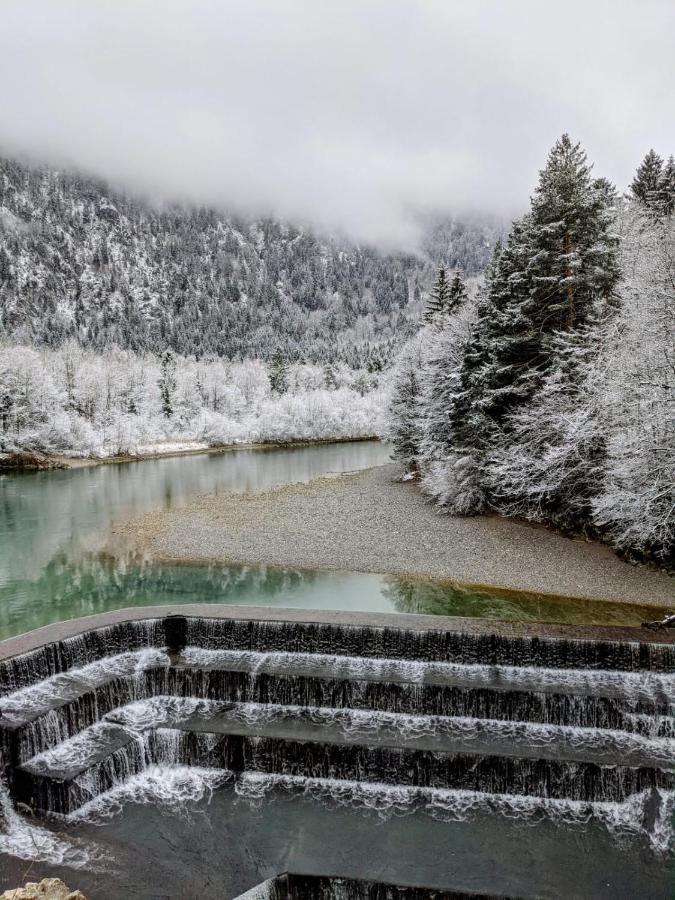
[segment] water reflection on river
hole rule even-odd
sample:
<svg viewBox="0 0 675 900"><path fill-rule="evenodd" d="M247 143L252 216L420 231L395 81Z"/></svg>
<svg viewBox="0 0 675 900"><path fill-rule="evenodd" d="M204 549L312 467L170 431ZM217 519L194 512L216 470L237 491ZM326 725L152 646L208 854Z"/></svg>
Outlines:
<svg viewBox="0 0 675 900"><path fill-rule="evenodd" d="M61 471L0 475L0 638L54 621L125 606L184 601L187 596L206 601L232 602L230 590L242 598L240 602L255 602L257 586L268 582L266 576L245 580L249 586L243 592L235 587L240 577L226 573L205 579L186 568L180 578L166 577L149 567L128 566L125 560L100 560L96 551L114 521L126 520L153 508L176 509L198 494L218 495L310 480L326 474L357 470L389 461L389 449L379 442L371 441L282 448L235 450L222 453L191 455ZM293 583L303 582L308 598L312 589L305 576L281 580L289 586L279 597L280 606L294 594ZM314 603L307 599L303 606L322 605L320 598ZM279 594L277 577L272 593ZM325 586L324 598L331 587Z"/></svg>
<svg viewBox="0 0 675 900"><path fill-rule="evenodd" d="M129 518L150 509L176 509L198 494L218 495L224 493L263 489L270 486L311 480L326 474L361 469L388 462L389 450L379 442L369 441L274 449L238 450L222 453L191 455L111 465L103 465L74 470L0 475L0 589L40 576L51 561L59 555L71 560L92 546L92 540L115 520ZM18 599L22 587L15 587Z"/></svg>
<svg viewBox="0 0 675 900"><path fill-rule="evenodd" d="M318 572L236 566L153 565L127 558L103 558L96 549L114 521L127 519L153 508L174 509L196 495L260 489L279 484L310 480L327 473L350 471L388 462L389 450L379 442L357 442L286 449L240 450L220 454L188 456L74 470L0 476L0 639L55 621L123 607L173 603L203 602L349 610L414 612L550 622L637 624L660 613L648 607L472 590L455 585L348 572Z"/></svg>

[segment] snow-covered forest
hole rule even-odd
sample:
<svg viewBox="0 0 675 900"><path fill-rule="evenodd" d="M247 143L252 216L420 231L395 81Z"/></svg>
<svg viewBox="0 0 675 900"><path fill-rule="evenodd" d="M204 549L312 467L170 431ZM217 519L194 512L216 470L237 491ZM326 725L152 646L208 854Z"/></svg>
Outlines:
<svg viewBox="0 0 675 900"><path fill-rule="evenodd" d="M425 327L404 347L394 374L388 426L397 456L442 511L462 515L493 511L553 525L565 531L603 537L625 552L673 565L675 550L675 164L650 152L641 164L628 194L621 197L606 179L595 177L582 149L565 135L555 144L541 173L528 213L514 223L506 242L496 248L481 289L464 297L441 272L429 304Z"/></svg>
<svg viewBox="0 0 675 900"><path fill-rule="evenodd" d="M501 230L497 220L428 219L421 248L414 254L388 253L279 221L236 218L210 208L158 207L79 174L0 159L0 451L31 450L89 456L146 452L169 440L173 447L278 440L334 439L375 435L381 430L385 375L397 347L416 331L438 260L461 268L470 278L481 271Z"/></svg>
<svg viewBox="0 0 675 900"><path fill-rule="evenodd" d="M0 333L18 342L58 347L71 338L86 347L104 350L112 346L143 352L164 353L167 349L184 356L215 355L230 359L270 359L280 351L287 361L346 363L353 368L381 368L389 364L394 347L416 331L420 312L440 261L471 276L482 271L502 230L501 222L487 218L425 219L421 246L418 253L389 253L282 221L236 218L215 209L153 205L82 175L0 159Z"/></svg>
<svg viewBox="0 0 675 900"><path fill-rule="evenodd" d="M158 209L79 176L3 161L0 173L0 452L28 449L87 456L151 452L168 441L173 447L369 436L383 432L383 407L389 402L388 430L398 457L442 511L465 515L490 510L606 538L625 551L672 562L675 542L675 164L648 153L626 195L594 175L582 149L563 135L549 155L526 215L514 222L503 243L495 223L435 222L417 255L386 254L275 221L242 221L206 209ZM442 264L434 289L430 290L439 260ZM484 279L474 277L487 262Z"/></svg>
<svg viewBox="0 0 675 900"><path fill-rule="evenodd" d="M10 345L0 346L0 453L29 449L54 454L103 457L118 454L139 454L237 443L371 437L382 428L383 392L380 375L339 365L286 364L279 356L268 365L256 359L233 363L216 358L194 360L166 353L159 357L116 348L101 353L83 349L73 341L58 349Z"/></svg>

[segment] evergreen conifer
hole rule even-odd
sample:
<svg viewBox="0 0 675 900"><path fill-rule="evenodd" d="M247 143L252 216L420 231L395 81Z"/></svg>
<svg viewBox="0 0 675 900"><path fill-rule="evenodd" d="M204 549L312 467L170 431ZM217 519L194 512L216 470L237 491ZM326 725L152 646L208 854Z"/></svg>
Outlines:
<svg viewBox="0 0 675 900"><path fill-rule="evenodd" d="M509 441L517 414L534 399L547 377L561 367L559 333L582 331L598 321L600 307L613 303L614 291L620 276L616 239L612 230L613 214L612 195L603 181L591 179L591 168L582 149L565 134L552 148L532 199L530 212L513 226L506 245L495 257L486 276L486 285L478 307L478 317L459 374L459 390L452 403L449 419L457 441L457 457L462 460L463 472L457 483L458 511L478 511L482 505L480 484L491 503L497 502L487 474L492 450Z"/></svg>
<svg viewBox="0 0 675 900"><path fill-rule="evenodd" d="M603 181L591 179L591 168L579 143L573 145L568 135L563 135L552 150L535 191L529 221L528 236L529 240L527 274L530 290L524 310L541 334L578 328L593 320L595 303L599 298L610 299L620 276L618 257L618 240L613 231L614 213L613 204Z"/></svg>
<svg viewBox="0 0 675 900"><path fill-rule="evenodd" d="M456 271L450 284L448 298L445 309L447 313L455 313L465 301L467 297L466 288L462 279L458 272Z"/></svg>
<svg viewBox="0 0 675 900"><path fill-rule="evenodd" d="M271 363L269 373L269 378L271 390L275 393L280 395L288 392L288 386L289 367L284 359L280 350L275 355Z"/></svg>
<svg viewBox="0 0 675 900"><path fill-rule="evenodd" d="M455 314L447 316L441 328L430 328L425 330L425 344L424 363L421 373L422 382L420 455L423 474L423 489L435 497L439 507L446 508L449 496L448 481L453 479L452 467L456 448L456 437L451 419L451 409L460 389L459 377L462 361L466 354L476 307L467 299L466 305L459 307Z"/></svg>
<svg viewBox="0 0 675 900"><path fill-rule="evenodd" d="M417 338L403 348L397 367L394 371L389 410L389 439L393 447L393 458L403 463L408 473L417 474L421 448L421 387L420 372L422 368L422 351L420 339Z"/></svg>
<svg viewBox="0 0 675 900"><path fill-rule="evenodd" d="M429 323L433 322L439 315L448 311L448 305L450 301L450 288L445 267L441 265L439 268L436 282L430 294L425 313L425 321Z"/></svg>
<svg viewBox="0 0 675 900"><path fill-rule="evenodd" d="M658 190L659 196L659 203L661 211L666 215L672 215L675 211L675 158L671 154L665 165L661 177Z"/></svg>
<svg viewBox="0 0 675 900"><path fill-rule="evenodd" d="M435 492L439 505L456 514L469 515L481 513L486 507L485 470L494 424L489 415L485 392L485 376L494 353L493 344L498 333L499 276L504 248L498 242L486 274L485 284L478 295L475 320L471 329L448 399L449 404L446 434L452 437L453 449L446 462L443 485L438 484Z"/></svg>
<svg viewBox="0 0 675 900"><path fill-rule="evenodd" d="M637 169L635 177L631 185L631 190L635 198L647 206L652 206L658 202L658 196L663 168L663 159L651 148Z"/></svg>
<svg viewBox="0 0 675 900"><path fill-rule="evenodd" d="M161 365L159 382L159 386L163 412L166 418L171 418L174 411L174 398L177 385L176 376L176 362L172 351L166 351L161 358Z"/></svg>
<svg viewBox="0 0 675 900"><path fill-rule="evenodd" d="M338 383L335 371L332 365L326 364L323 371L324 377L324 387L329 390L334 390L338 388Z"/></svg>

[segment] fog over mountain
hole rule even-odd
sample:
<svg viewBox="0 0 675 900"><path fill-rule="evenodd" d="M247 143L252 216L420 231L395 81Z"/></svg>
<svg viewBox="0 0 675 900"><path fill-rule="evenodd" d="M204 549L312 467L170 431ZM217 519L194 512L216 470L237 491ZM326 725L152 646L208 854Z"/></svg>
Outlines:
<svg viewBox="0 0 675 900"><path fill-rule="evenodd" d="M71 338L101 351L110 345L160 353L169 348L183 354L270 358L278 352L288 359L339 360L353 366L380 369L388 363L395 345L415 330L439 262L462 271L466 277L482 272L503 229L499 222L486 218L428 220L418 254L388 252L270 218L234 217L208 207L172 206L157 208L123 192L112 190L106 183L48 167L29 167L0 157L0 338L57 346Z"/></svg>
<svg viewBox="0 0 675 900"><path fill-rule="evenodd" d="M0 35L0 151L6 155L29 154L39 161L70 167L165 200L220 206L243 215L268 215L344 231L357 238L408 251L417 245L420 213L477 210L509 215L523 209L546 151L563 130L581 140L601 173L623 188L646 149L645 136L663 154L675 144L673 107L675 7L669 0L614 3L571 0L562 7L529 0L474 0L470 3L347 1L333 4L251 0L140 3L135 0L90 3L85 0L5 0Z"/></svg>

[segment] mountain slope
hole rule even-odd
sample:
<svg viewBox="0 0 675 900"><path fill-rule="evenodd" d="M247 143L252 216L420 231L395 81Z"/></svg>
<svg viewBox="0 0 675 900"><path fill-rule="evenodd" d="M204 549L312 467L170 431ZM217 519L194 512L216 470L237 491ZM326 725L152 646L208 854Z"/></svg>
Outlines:
<svg viewBox="0 0 675 900"><path fill-rule="evenodd" d="M122 348L160 352L169 347L182 354L269 358L279 350L290 359L342 360L352 365L379 366L386 362L394 344L414 330L422 299L433 278L436 264L441 261L470 275L482 271L500 230L494 223L445 221L430 224L424 255L389 254L275 220L244 220L204 208L154 207L90 178L45 167L33 168L13 160L0 160L0 333L16 339L57 346L70 337L97 350L114 343Z"/></svg>

